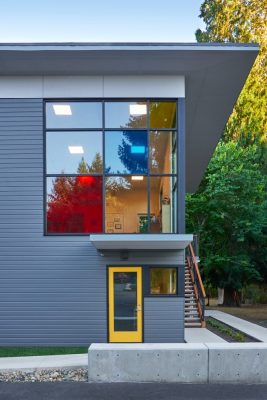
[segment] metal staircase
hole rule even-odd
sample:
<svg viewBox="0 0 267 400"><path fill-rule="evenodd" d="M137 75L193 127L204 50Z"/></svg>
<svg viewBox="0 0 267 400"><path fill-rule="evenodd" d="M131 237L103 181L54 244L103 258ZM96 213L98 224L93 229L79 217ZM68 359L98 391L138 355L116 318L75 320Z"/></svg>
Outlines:
<svg viewBox="0 0 267 400"><path fill-rule="evenodd" d="M204 310L205 312L205 298L206 296L205 291L199 270L198 264L196 259L192 245L191 244L188 246L188 250L186 258L185 273L185 327L205 327Z"/></svg>

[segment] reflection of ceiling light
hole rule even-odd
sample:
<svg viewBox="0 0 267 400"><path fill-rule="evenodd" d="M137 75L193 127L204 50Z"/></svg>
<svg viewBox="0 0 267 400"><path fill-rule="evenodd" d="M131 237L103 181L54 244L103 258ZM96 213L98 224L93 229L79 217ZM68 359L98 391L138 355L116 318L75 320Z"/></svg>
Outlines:
<svg viewBox="0 0 267 400"><path fill-rule="evenodd" d="M70 105L56 104L54 104L53 107L54 111L56 115L72 115L72 113Z"/></svg>
<svg viewBox="0 0 267 400"><path fill-rule="evenodd" d="M82 146L68 146L69 152L72 154L84 154L84 150Z"/></svg>
<svg viewBox="0 0 267 400"><path fill-rule="evenodd" d="M131 180L136 181L143 181L144 177L142 176L133 176L132 175Z"/></svg>
<svg viewBox="0 0 267 400"><path fill-rule="evenodd" d="M131 146L131 153L134 154L144 154L145 152L145 146Z"/></svg>
<svg viewBox="0 0 267 400"><path fill-rule="evenodd" d="M130 107L130 115L135 116L146 115L147 113L147 108L146 104L132 104L128 107Z"/></svg>

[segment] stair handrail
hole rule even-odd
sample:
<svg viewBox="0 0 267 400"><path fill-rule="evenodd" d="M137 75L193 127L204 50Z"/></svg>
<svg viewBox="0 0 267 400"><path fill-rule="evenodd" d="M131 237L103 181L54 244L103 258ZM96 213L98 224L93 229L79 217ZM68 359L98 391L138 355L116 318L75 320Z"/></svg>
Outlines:
<svg viewBox="0 0 267 400"><path fill-rule="evenodd" d="M188 247L189 249L189 256L187 256L188 264L191 274L193 282L197 303L200 318L202 327L205 327L205 320L204 316L205 312L205 302L206 294L205 290L200 273L197 260L194 251L192 244L190 243Z"/></svg>
<svg viewBox="0 0 267 400"><path fill-rule="evenodd" d="M194 268L194 269L196 273L200 288L202 293L201 293L203 298L206 298L206 294L202 279L200 273L198 265L195 254L193 248L192 244L190 243L189 245L190 255L193 262Z"/></svg>

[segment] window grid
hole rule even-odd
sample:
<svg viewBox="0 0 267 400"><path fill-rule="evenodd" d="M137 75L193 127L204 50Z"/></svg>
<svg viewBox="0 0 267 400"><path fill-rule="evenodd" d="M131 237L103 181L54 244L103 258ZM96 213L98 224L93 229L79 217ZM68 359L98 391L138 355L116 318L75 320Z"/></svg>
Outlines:
<svg viewBox="0 0 267 400"><path fill-rule="evenodd" d="M149 99L107 99L103 100L97 99L56 99L58 100L49 99L44 102L44 140L45 180L44 184L45 202L45 213L44 217L45 223L45 235L76 235L88 236L91 233L47 233L47 219L46 215L47 205L47 188L46 184L47 178L66 177L93 176L103 177L102 191L103 211L102 219L103 233L107 233L105 224L106 210L106 178L111 177L129 177L134 175L147 177L148 186L147 187L147 204L148 226L148 233L151 233L151 215L150 211L151 195L151 190L150 177L170 177L174 183L172 188L171 197L176 196L176 210L172 210L176 215L176 220L178 217L178 197L177 188L178 166L178 150L177 146L178 140L178 99L157 98ZM102 132L102 159L103 169L102 173L95 173L57 174L47 174L46 134L48 132L84 132ZM105 133L114 131L146 131L147 137L147 174L141 173L106 173L105 162ZM97 102L102 103L102 128L46 128L46 103L52 103L78 102ZM146 102L147 106L147 124L146 128L109 128L105 127L105 103L109 102ZM172 132L176 137L174 146L171 152L176 154L176 160L174 159L176 166L176 173L173 173L173 165L171 168L171 173L150 173L150 132L160 132ZM150 106L151 102L172 102L176 104L176 128L150 128ZM178 223L172 220L170 224L173 224L171 233L176 233Z"/></svg>

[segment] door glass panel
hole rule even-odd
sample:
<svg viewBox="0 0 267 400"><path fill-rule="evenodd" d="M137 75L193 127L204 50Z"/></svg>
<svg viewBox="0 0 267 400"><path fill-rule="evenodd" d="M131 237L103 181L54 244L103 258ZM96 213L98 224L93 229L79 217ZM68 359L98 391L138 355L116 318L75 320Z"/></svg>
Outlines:
<svg viewBox="0 0 267 400"><path fill-rule="evenodd" d="M115 272L114 275L114 331L137 331L137 272Z"/></svg>

